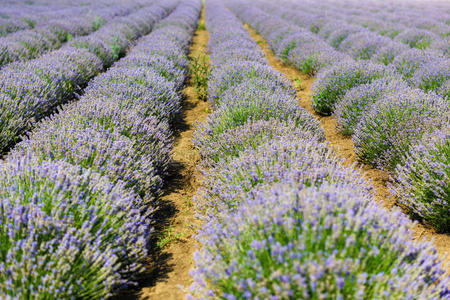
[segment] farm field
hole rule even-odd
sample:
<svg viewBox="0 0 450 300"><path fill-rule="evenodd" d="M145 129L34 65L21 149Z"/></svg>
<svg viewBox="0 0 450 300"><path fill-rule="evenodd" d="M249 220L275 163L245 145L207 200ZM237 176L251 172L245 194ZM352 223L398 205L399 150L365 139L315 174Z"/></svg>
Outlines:
<svg viewBox="0 0 450 300"><path fill-rule="evenodd" d="M443 0L340 0L140 0L136 1L0 0L0 299L450 299L450 2Z"/></svg>

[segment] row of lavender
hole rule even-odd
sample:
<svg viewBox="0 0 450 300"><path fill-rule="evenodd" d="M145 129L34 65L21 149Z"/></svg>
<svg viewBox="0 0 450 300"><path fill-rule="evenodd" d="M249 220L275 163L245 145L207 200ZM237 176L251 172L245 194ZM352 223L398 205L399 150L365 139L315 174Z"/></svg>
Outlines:
<svg viewBox="0 0 450 300"><path fill-rule="evenodd" d="M345 135L352 135L355 143L355 150L361 161L391 172L395 185L392 190L401 205L405 207L413 216L424 220L442 232L450 232L450 146L449 142L450 122L450 107L447 100L421 86L425 91L412 87L410 82L401 79L399 74L418 74L425 86L439 87L441 82L450 76L449 60L442 62L438 56L428 55L428 60L415 56L416 50L410 50L395 59L392 67L365 61L355 61L350 57L333 49L313 34L253 6L246 5L239 1L235 1L229 4L238 13L241 18L253 26L265 37L277 55L303 72L312 75L319 70L317 79L313 86L313 108L320 114L335 114L339 130ZM415 60L420 60L421 68ZM438 65L442 70L434 69Z"/></svg>
<svg viewBox="0 0 450 300"><path fill-rule="evenodd" d="M0 37L8 35L15 32L27 30L40 27L57 20L60 21L83 15L88 16L93 14L106 19L110 19L115 16L129 14L132 10L136 10L149 4L149 0L122 1L114 0L99 0L92 2L85 2L77 0L56 0L51 1L45 0L27 0L23 1L13 0L3 0L0 9Z"/></svg>
<svg viewBox="0 0 450 300"><path fill-rule="evenodd" d="M62 1L48 1L36 0L28 1L2 1L2 5L0 8L0 37L23 30L37 28L47 23L55 21L62 21L65 19L69 19L75 16L88 15L94 12L99 14L103 18L111 18L116 14L124 14L131 9L136 9L143 6L149 0L142 0L131 2L121 3L117 1L109 1L101 0L90 3L70 0Z"/></svg>
<svg viewBox="0 0 450 300"><path fill-rule="evenodd" d="M387 42L391 39L405 44L411 47L421 49L429 48L443 51L448 54L450 49L449 43L450 27L446 22L450 16L446 11L450 8L448 3L442 3L442 10L438 12L439 3L428 3L429 8L434 8L434 10L422 10L420 18L413 20L418 11L397 5L402 2L391 2L393 5L390 12L384 12L380 11L385 3L378 1L372 2L373 7L371 12L365 5L370 5L369 1L360 1L357 6L349 1L344 1L337 3L330 1L323 1L319 3L307 0L300 2L285 1L281 7L296 9L293 14L289 12L284 16L297 23L302 27L307 28L314 32L318 33L325 37L328 29L336 30L336 28L356 31L361 31L372 32L380 35L379 40ZM297 17L293 17L295 13Z"/></svg>
<svg viewBox="0 0 450 300"><path fill-rule="evenodd" d="M269 2L261 1L258 6L270 14L280 16L288 22L299 26L307 33L317 34L315 38L324 40L329 46L314 47L315 55L322 58L312 60L318 60L316 70L335 62L336 60L326 55L327 51L331 47L350 56L356 60L367 60L386 65L396 70L406 82L412 86L428 91L433 91L444 97L450 97L450 59L448 55L450 42L448 40L443 42L436 41L436 45L443 45L444 49L417 49L425 41L420 41L420 33L418 36L404 37L406 45L401 41L394 40L370 31L363 27L350 24L343 19L339 24L332 15L325 19L320 18L319 12L308 14L308 19L321 19L320 26L304 27L304 12L299 6L287 0L284 7L276 6ZM295 43L289 48L285 49L287 57L293 59L297 51L291 54L290 50L295 47ZM305 55L301 53L297 60L305 59ZM306 53L311 56L311 49ZM306 36L307 42L310 37Z"/></svg>
<svg viewBox="0 0 450 300"><path fill-rule="evenodd" d="M36 58L47 52L60 48L62 44L70 40L74 37L87 35L97 30L107 22L121 22L120 17L125 17L133 12L142 8L142 6L136 6L135 3L130 2L114 7L105 7L101 2L97 6L93 5L89 11L83 11L78 14L74 8L71 12L71 16L64 15L48 21L32 29L20 31L5 37L0 37L0 68L8 64L19 60L23 61ZM149 6L151 2L144 5Z"/></svg>
<svg viewBox="0 0 450 300"><path fill-rule="evenodd" d="M357 6L348 1L333 2L333 6L329 1L321 1L320 3L304 0L297 3L302 5L302 10L309 12L309 11L320 12L321 18L309 18L304 20L310 26L320 25L322 18L333 17L337 20L345 20L358 25L362 26L379 33L393 38L400 34L404 34L409 31L421 32L429 36L449 37L450 29L450 15L448 2L444 1L391 1L387 2L367 0L359 1Z"/></svg>
<svg viewBox="0 0 450 300"><path fill-rule="evenodd" d="M358 6L351 5L351 3L344 1L331 5L325 1L318 5L309 6L317 12L322 11L321 19L325 17L324 12L327 11L327 17L335 18L339 23L343 21L362 26L372 31L418 48L426 48L428 47L440 49L443 45L445 49L450 50L448 45L450 36L450 15L448 2L432 1L418 1L412 5L407 5L411 2L401 1L390 2L372 1L361 1ZM321 22L318 18L310 18L314 23Z"/></svg>
<svg viewBox="0 0 450 300"><path fill-rule="evenodd" d="M107 24L88 36L74 38L61 49L48 53L40 58L24 62L17 62L9 65L1 70L0 75L0 151L4 153L21 139L23 135L33 128L36 122L54 112L59 105L66 103L75 98L81 93L89 80L118 60L120 56L124 55L128 47L138 38L150 32L156 23L168 14L176 6L174 1L160 1L151 6L143 8L134 13Z"/></svg>
<svg viewBox="0 0 450 300"><path fill-rule="evenodd" d="M127 55L105 73L90 82L85 95L77 102L65 106L60 113L40 123L30 137L18 144L2 163L0 170L1 198L0 229L0 298L5 299L104 299L119 288L132 284L136 274L143 271L152 223L152 216L169 162L173 142L170 124L180 108L180 90L188 74L187 50L197 23L201 7L201 1L193 0L168 5L177 8L156 26L152 33L140 39Z"/></svg>
<svg viewBox="0 0 450 300"><path fill-rule="evenodd" d="M388 212L377 205L359 172L344 166L324 141L324 134L313 116L298 106L294 92L287 80L269 66L262 52L236 17L218 0L211 0L206 3L206 19L210 37L209 48L213 69L209 82L210 100L215 110L196 131L194 142L202 155L205 167L204 188L196 199L197 209L206 222L198 236L202 249L195 254L194 280L189 298L202 299L372 299L435 299L450 297L449 280L442 278L444 272L435 250L429 243L413 243L409 220L398 211Z"/></svg>

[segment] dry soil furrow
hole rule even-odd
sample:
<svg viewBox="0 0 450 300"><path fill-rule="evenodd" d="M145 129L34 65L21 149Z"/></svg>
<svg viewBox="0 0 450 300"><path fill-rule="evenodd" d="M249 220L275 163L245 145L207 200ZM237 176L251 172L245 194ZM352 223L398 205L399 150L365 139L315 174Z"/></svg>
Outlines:
<svg viewBox="0 0 450 300"><path fill-rule="evenodd" d="M193 254L196 248L195 235L200 224L199 220L194 217L193 197L201 183L201 175L197 167L200 162L200 155L192 143L192 137L195 123L203 121L207 117L208 106L207 102L200 100L190 80L183 92L185 96L183 100L181 115L175 124L175 143L172 155L173 162L169 171L169 177L165 179L166 185L158 210L155 214L155 239L153 248L150 252L148 270L139 281L139 288L128 295L121 295L119 299L185 299L185 289L193 282L189 273L193 266ZM190 59L202 53L206 53L206 48L209 36L203 25L199 27L194 35L189 55ZM204 24L204 12L203 10L199 24Z"/></svg>
<svg viewBox="0 0 450 300"><path fill-rule="evenodd" d="M343 135L336 130L336 122L333 116L321 116L315 113L312 107L312 103L311 88L314 81L313 77L303 74L298 70L291 66L284 63L276 57L262 36L247 25L245 25L251 36L260 46L265 53L268 60L272 67L280 72L293 82L296 89L300 105L320 120L321 126L324 130L326 138L330 145L339 157L343 158L346 165L353 165L358 168L361 168L364 178L372 182L375 191L374 195L377 202L391 210L395 205L395 200L391 195L388 187L389 181L389 176L387 173L364 164L358 162L352 139ZM414 229L414 233L415 239L432 239L437 249L448 265L447 271L450 275L450 235L436 233L433 229L418 223Z"/></svg>

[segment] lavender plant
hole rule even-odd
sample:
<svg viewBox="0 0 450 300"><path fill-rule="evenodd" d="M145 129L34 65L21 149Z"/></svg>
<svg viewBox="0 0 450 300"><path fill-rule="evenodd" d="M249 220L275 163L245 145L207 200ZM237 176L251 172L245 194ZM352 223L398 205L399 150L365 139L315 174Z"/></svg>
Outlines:
<svg viewBox="0 0 450 300"><path fill-rule="evenodd" d="M396 57L393 62L393 65L399 73L401 73L405 80L410 80L413 76L416 71L421 67L431 62L436 59L437 53L430 51L424 51L416 49L411 49Z"/></svg>
<svg viewBox="0 0 450 300"><path fill-rule="evenodd" d="M313 140L306 140L300 137L293 139L288 136L282 136L268 141L254 148L250 147L241 152L235 157L228 160L221 160L210 169L205 171L204 182L204 189L196 201L199 210L210 216L219 213L226 213L234 208L253 191L260 186L291 180L297 182L305 187L320 185L324 182L356 182L362 188L364 182L355 171L340 166L341 162L327 145Z"/></svg>
<svg viewBox="0 0 450 300"><path fill-rule="evenodd" d="M377 101L363 117L355 129L354 133L355 151L361 161L383 169L394 170L398 163L402 163L404 155L407 153L411 144L420 139L423 134L429 132L438 127L442 124L443 116L448 115L449 109L447 102L441 98L434 94L427 94L420 90L408 88L396 92L387 94Z"/></svg>
<svg viewBox="0 0 450 300"><path fill-rule="evenodd" d="M317 299L322 298L345 299L355 298L372 299L403 299L407 298L428 299L446 298L449 294L449 278L441 278L445 272L434 247L427 242L413 243L409 220L398 211L388 212L371 201L362 193L345 184L330 184L304 189L302 185L280 183L265 191L260 192L248 198L235 212L208 222L197 238L204 248L195 254L196 268L192 273L194 278L189 299L250 299Z"/></svg>
<svg viewBox="0 0 450 300"><path fill-rule="evenodd" d="M216 103L220 102L220 99L226 90L245 81L249 84L251 80L255 81L262 80L271 81L278 85L287 89L291 87L289 82L283 76L266 65L252 62L240 62L238 61L234 64L227 64L223 66L213 68L211 74L211 78L214 78L208 86L208 91L210 101Z"/></svg>
<svg viewBox="0 0 450 300"><path fill-rule="evenodd" d="M291 91L280 88L279 84L270 80L263 80L255 82L253 79L251 82L246 81L229 89L226 94L220 100L220 107L216 110L207 118L206 122L198 127L199 136L204 134L205 138L226 132L226 130L240 126L250 121L276 119L282 121L287 121L292 122L295 126L303 129L312 131L318 135L322 134L318 121L305 110L298 105Z"/></svg>
<svg viewBox="0 0 450 300"><path fill-rule="evenodd" d="M437 37L432 33L428 31L420 29L415 28L413 29L409 29L402 32L394 38L410 46L411 48L424 49L429 47L433 40L437 39Z"/></svg>
<svg viewBox="0 0 450 300"><path fill-rule="evenodd" d="M60 161L50 162L46 161L38 162L28 157L20 157L3 163L0 170L1 193L0 236L2 241L0 255L0 294L2 298L100 298L107 297L116 285L131 283L129 275L142 269L142 258L147 254L146 245L147 237L149 232L148 213L136 197L124 188L120 181L114 184L94 172L86 172L81 168Z"/></svg>
<svg viewBox="0 0 450 300"><path fill-rule="evenodd" d="M316 140L322 143L325 139L324 133L318 130L316 132L311 128L297 127L294 120L280 120L275 118L271 118L267 120L258 120L254 121L250 120L244 124L233 128L228 129L221 133L217 134L206 135L201 131L194 132L194 144L197 148L202 156L202 163L206 166L210 167L222 160L228 160L237 157L243 151L250 149L256 150L258 146L270 140L288 136L294 139Z"/></svg>
<svg viewBox="0 0 450 300"><path fill-rule="evenodd" d="M399 203L403 206L413 215L421 219L430 224L440 232L450 232L450 218L449 216L450 204L450 137L449 124L446 124L442 129L433 131L432 133L427 134L409 150L403 164L400 164L395 168L393 177L396 183L392 190L393 194L397 196Z"/></svg>
<svg viewBox="0 0 450 300"><path fill-rule="evenodd" d="M376 79L386 75L386 71L382 65L380 65L368 62L357 62L345 61L335 65L319 74L312 87L313 97L313 107L316 112L323 115L330 115L334 110L334 106L339 103L347 91L356 86L368 83Z"/></svg>
<svg viewBox="0 0 450 300"><path fill-rule="evenodd" d="M139 145L135 145L138 141L133 140L115 131L106 130L99 124L88 122L81 122L76 119L68 119L63 114L60 118L41 123L39 130L33 133L30 138L18 144L14 153L29 153L43 160L60 160L94 170L102 175L107 176L111 181L115 182L119 180L123 181L138 194L146 198L149 203L160 190L162 182L160 176L158 176L150 154L143 152Z"/></svg>
<svg viewBox="0 0 450 300"><path fill-rule="evenodd" d="M335 105L334 114L337 124L337 129L345 135L353 135L357 125L361 119L374 103L385 96L386 94L400 90L407 90L408 86L406 82L399 80L394 77L389 76L384 78L376 79L370 83L359 85L346 92L342 99Z"/></svg>
<svg viewBox="0 0 450 300"><path fill-rule="evenodd" d="M427 92L432 91L440 94L441 96L446 97L449 92L441 91L441 87L448 81L450 80L450 59L448 58L440 59L442 58L437 58L433 60L417 69L411 79L412 84L417 87Z"/></svg>

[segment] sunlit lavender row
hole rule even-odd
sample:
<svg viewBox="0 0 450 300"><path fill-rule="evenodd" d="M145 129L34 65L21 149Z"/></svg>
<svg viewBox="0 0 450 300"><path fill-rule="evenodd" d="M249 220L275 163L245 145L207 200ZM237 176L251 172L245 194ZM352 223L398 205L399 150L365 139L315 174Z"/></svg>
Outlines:
<svg viewBox="0 0 450 300"><path fill-rule="evenodd" d="M120 22L120 17L124 17L146 6L151 5L153 1L149 1L145 5L128 2L117 5L105 7L105 4L100 2L88 8L80 9L79 13L75 8L65 10L65 14L61 12L61 14L48 19L45 23L39 24L34 24L32 29L19 31L4 37L0 37L0 68L15 61L24 61L38 57L45 53L59 48L66 42L77 36L84 36L96 31L108 22ZM18 16L13 16L11 20L17 20Z"/></svg>
<svg viewBox="0 0 450 300"><path fill-rule="evenodd" d="M0 298L8 299L105 299L120 289L134 284L137 276L148 266L148 243L152 233L152 214L156 206L170 159L170 153L173 143L171 123L180 109L180 90L187 77L187 51L199 17L202 2L193 0L180 2L164 2L165 10L156 5L153 13L147 9L144 20L151 22L152 33L139 39L126 55L107 71L90 82L83 97L77 102L64 106L59 113L39 123L30 136L16 146L3 161L0 172L1 193L0 236L1 241L0 278Z"/></svg>
<svg viewBox="0 0 450 300"><path fill-rule="evenodd" d="M100 29L89 35L72 39L60 49L46 54L40 58L24 62L17 62L9 65L0 71L0 151L4 152L20 140L23 135L33 128L36 122L54 112L60 105L76 99L90 80L120 58L136 39L150 32L158 21L167 15L175 6L175 1L159 1L149 7L145 7L125 17L120 18L113 22L105 24Z"/></svg>
<svg viewBox="0 0 450 300"><path fill-rule="evenodd" d="M435 249L430 243L413 241L410 220L398 210L387 211L375 203L370 186L356 169L344 166L324 140L324 135L313 116L299 106L292 88L283 76L271 68L262 52L239 20L220 0L211 0L206 2L206 26L210 34L209 50L213 68L209 81L209 98L214 108L213 113L197 128L195 143L204 158L204 186L196 198L198 214L206 220L198 236L201 247L195 256L194 282L190 288L189 299L440 299L450 297L449 281ZM247 13L245 6L233 6L239 15ZM273 30L285 28L279 26Z"/></svg>
<svg viewBox="0 0 450 300"><path fill-rule="evenodd" d="M59 1L37 0L27 0L23 1L13 0L3 0L0 9L0 37L8 35L15 32L27 30L35 28L36 29L52 24L56 25L77 26L76 24L71 24L70 20L83 20L78 17L92 18L90 17L97 16L103 19L110 19L116 16L129 14L132 11L149 4L150 0L128 1L118 1L100 0L93 2L85 2L81 4L77 1L63 0Z"/></svg>
<svg viewBox="0 0 450 300"><path fill-rule="evenodd" d="M354 24L345 25L346 19L337 21L329 15L326 19L318 8L309 8L312 12L307 21L303 17L304 11L291 1L282 6L276 6L266 1L259 1L250 5L246 2L230 0L229 4L240 17L261 33L279 58L306 74L317 75L313 88L313 109L321 115L333 115L337 121L337 128L342 134L352 136L357 154L361 161L390 172L395 183L393 191L399 203L403 206L416 218L423 220L441 232L450 232L450 163L448 141L444 140L436 144L422 136L439 135L449 130L450 114L449 98L450 60L447 51L441 52L431 46L449 36L437 37L431 40L430 47L409 47L400 41L383 36L379 33ZM422 156L414 152L422 148L431 161L422 162ZM433 151L437 146L443 157ZM329 3L331 12L335 6ZM443 160L438 167L433 165Z"/></svg>

